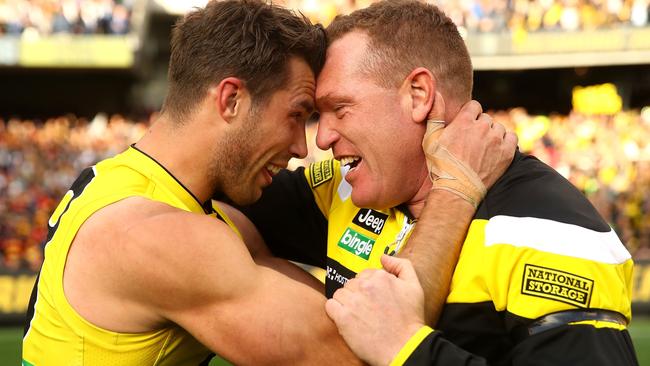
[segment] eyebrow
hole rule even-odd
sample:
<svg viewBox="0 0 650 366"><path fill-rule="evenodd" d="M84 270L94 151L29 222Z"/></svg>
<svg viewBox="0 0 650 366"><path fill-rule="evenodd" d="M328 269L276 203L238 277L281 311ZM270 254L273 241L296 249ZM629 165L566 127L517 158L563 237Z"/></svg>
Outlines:
<svg viewBox="0 0 650 366"><path fill-rule="evenodd" d="M298 101L293 103L292 106L294 108L303 108L306 112L310 113L314 111L315 107L312 101L307 99L302 99Z"/></svg>
<svg viewBox="0 0 650 366"><path fill-rule="evenodd" d="M330 92L326 94L317 98L316 103L317 106L329 106L336 103L351 103L353 99L351 96L343 94L337 94L334 92Z"/></svg>
<svg viewBox="0 0 650 366"><path fill-rule="evenodd" d="M316 105L319 106L325 104L326 104L332 100L333 99L332 94L332 92L330 92L322 96L316 98Z"/></svg>

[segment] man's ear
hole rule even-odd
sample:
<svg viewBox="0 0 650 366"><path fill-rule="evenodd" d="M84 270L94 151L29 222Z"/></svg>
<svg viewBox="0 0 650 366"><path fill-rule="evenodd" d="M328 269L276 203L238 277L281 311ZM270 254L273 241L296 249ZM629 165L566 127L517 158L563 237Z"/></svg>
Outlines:
<svg viewBox="0 0 650 366"><path fill-rule="evenodd" d="M407 98L408 104L413 121L420 123L425 122L434 102L436 90L436 80L432 73L427 69L423 67L418 67L411 72L406 78L402 86L403 95Z"/></svg>
<svg viewBox="0 0 650 366"><path fill-rule="evenodd" d="M211 88L209 92L210 98L221 118L228 123L234 120L243 109L242 105L247 93L246 89L242 80L234 77L229 77L224 79L215 87Z"/></svg>

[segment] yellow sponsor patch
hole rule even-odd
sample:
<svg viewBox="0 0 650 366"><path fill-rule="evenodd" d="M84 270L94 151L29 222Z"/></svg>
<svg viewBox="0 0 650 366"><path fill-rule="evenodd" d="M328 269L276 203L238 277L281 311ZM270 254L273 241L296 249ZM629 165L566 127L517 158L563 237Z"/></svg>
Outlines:
<svg viewBox="0 0 650 366"><path fill-rule="evenodd" d="M333 172L333 160L325 160L327 161L322 161L311 164L310 169L311 184L312 188L314 188L332 179L334 175Z"/></svg>
<svg viewBox="0 0 650 366"><path fill-rule="evenodd" d="M524 268L524 275L522 285L522 293L527 295L539 297L562 302L579 307L589 307L591 299L594 282L593 280L566 272L534 265L526 264Z"/></svg>

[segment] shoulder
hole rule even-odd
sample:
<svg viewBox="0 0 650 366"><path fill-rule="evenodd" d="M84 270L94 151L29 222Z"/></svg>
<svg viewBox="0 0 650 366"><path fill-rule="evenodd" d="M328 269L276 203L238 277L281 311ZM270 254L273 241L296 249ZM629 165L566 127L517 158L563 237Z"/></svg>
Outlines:
<svg viewBox="0 0 650 366"><path fill-rule="evenodd" d="M132 197L105 208L89 220L87 229L81 239L85 242L94 241L93 247L102 267L106 269L119 268L119 275L114 276L116 291L127 297L132 297L144 302L168 299L171 292L179 299L184 295L199 294L207 299L230 291L233 281L243 281L246 277L241 273L254 266L253 262L240 238L227 224L213 217L184 211L165 204L138 197ZM206 277L223 277L226 281L205 281Z"/></svg>
<svg viewBox="0 0 650 366"><path fill-rule="evenodd" d="M488 220L493 217L502 215L519 218L528 217L553 221L559 223L575 225L597 232L609 232L611 229L584 195L567 180L552 168L532 156L518 153L512 165L488 193L483 203L478 209L476 218Z"/></svg>
<svg viewBox="0 0 650 366"><path fill-rule="evenodd" d="M620 264L631 258L616 234L583 194L562 176L550 167L531 156L518 154L515 161L506 173L490 192L477 212L476 218L485 223L485 246L504 244L540 250L540 251L580 258L611 264Z"/></svg>
<svg viewBox="0 0 650 366"><path fill-rule="evenodd" d="M552 312L575 308L598 308L616 311L629 317L630 311L631 256L616 234L581 192L554 170L533 157L518 154L513 164L491 191L479 209L468 234L469 247L478 249L485 267L485 273L496 307L524 317L533 319Z"/></svg>

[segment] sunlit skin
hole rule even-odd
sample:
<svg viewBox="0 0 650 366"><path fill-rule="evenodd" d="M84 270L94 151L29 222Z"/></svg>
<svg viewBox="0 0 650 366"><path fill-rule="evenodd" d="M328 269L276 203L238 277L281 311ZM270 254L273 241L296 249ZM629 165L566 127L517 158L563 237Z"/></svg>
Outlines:
<svg viewBox="0 0 650 366"><path fill-rule="evenodd" d="M135 145L154 157L171 172L202 202L212 197L216 191L222 192L238 204L252 203L261 196L262 189L270 183L273 174L285 167L290 157L305 157L307 152L305 132L305 124L312 112L314 104L315 84L313 73L305 61L295 58L288 61L289 74L286 86L275 92L266 100L252 107L251 96L242 80L234 77L225 78L220 83L209 88L204 99L191 115L192 123L191 129L183 123L169 120L169 116L163 114L155 124L159 128L153 128ZM178 145L183 147L183 154L178 154L175 149Z"/></svg>
<svg viewBox="0 0 650 366"><path fill-rule="evenodd" d="M262 239L249 221L235 209L219 204L240 232L241 237L223 221L149 198L136 195L115 202L93 213L78 230L68 253L63 278L66 297L72 307L87 321L109 331L139 334L179 325L208 348L237 364L291 364L302 365L325 364L358 364L323 310L325 299L322 294L322 284L301 269L264 251ZM315 88L314 76L307 64L297 58L289 60L287 82L267 99L255 104L244 81L234 76L225 78L207 89L205 95L182 120L165 112L135 146L159 163L202 203L208 200L220 189L239 204L257 199L279 169L285 167L291 157L304 157L307 151L304 126L313 109ZM252 258L245 244L252 245L260 257ZM304 327L304 319L310 319L309 327ZM146 186L158 189L156 184Z"/></svg>
<svg viewBox="0 0 650 366"><path fill-rule="evenodd" d="M314 109L315 82L313 73L307 64L302 60L294 58L289 61L289 79L286 86L272 94L265 102L251 109L247 103L241 106L249 109L248 113L232 122L225 136L226 144L214 147L213 175L218 188L239 204L253 203L261 196L262 188L270 184L273 176L286 167L291 158L304 158L307 154L305 131L305 124Z"/></svg>
<svg viewBox="0 0 650 366"><path fill-rule="evenodd" d="M359 32L351 32L334 42L328 49L326 63L318 79L316 95L316 102L320 115L317 144L322 149L332 148L334 156L338 160L350 156L357 156L361 158L345 177L353 188L351 199L357 206L383 209L403 204L422 206L430 187L424 155L422 151L421 142L425 129L424 122L414 120L410 111L410 101L404 87L388 89L380 86L370 77L360 70L367 45L367 36Z"/></svg>

